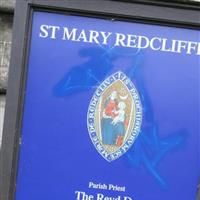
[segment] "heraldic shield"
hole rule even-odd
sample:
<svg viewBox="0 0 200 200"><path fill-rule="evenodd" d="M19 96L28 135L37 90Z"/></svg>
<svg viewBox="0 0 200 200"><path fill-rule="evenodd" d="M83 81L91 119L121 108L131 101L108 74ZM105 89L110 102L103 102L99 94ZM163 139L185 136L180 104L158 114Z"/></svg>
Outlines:
<svg viewBox="0 0 200 200"><path fill-rule="evenodd" d="M141 124L142 120L142 107L139 95L133 83L123 72L119 71L110 76L102 82L96 90L91 100L88 111L87 119L88 131L91 139L98 152L109 162L114 160L118 158L124 154L134 143L140 131Z"/></svg>

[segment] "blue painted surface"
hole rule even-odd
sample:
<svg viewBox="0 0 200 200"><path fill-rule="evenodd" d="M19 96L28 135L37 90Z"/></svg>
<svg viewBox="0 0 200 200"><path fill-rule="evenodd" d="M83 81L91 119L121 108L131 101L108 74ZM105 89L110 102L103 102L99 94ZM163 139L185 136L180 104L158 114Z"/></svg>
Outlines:
<svg viewBox="0 0 200 200"><path fill-rule="evenodd" d="M150 37L157 36L173 39L198 41L200 35L199 31L150 25L72 16L35 12L34 14L28 72L23 119L22 136L16 192L16 200L71 200L76 199L75 193L76 189L91 194L102 193L109 196L125 195L130 197L134 200L195 200L196 196L196 188L200 170L199 165L199 136L200 132L199 123L200 61L198 56L154 51L149 49L141 50L132 49L69 41L46 39L38 38L40 24L50 24L61 26L75 27L79 29L117 32L128 34L146 35ZM87 129L87 111L89 103L94 92L101 82L113 73L122 70L134 83L140 95L143 108L143 120L140 134L135 143L128 152L118 159L110 163L103 159L96 150L91 141ZM126 187L126 192L121 192L87 188L90 181L95 183L112 184Z"/></svg>

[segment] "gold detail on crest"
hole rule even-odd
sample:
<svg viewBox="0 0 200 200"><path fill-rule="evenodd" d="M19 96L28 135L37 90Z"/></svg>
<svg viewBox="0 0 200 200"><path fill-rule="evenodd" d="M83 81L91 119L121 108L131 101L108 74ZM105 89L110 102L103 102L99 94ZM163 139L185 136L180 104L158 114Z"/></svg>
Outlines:
<svg viewBox="0 0 200 200"><path fill-rule="evenodd" d="M131 135L131 133L135 123L135 103L132 96L127 87L121 80L117 80L108 87L106 89L102 94L98 102L95 113L95 124L97 136L98 137L101 144L109 154L113 153L119 149ZM109 132L109 126L106 130L103 123L107 120L111 124L109 125L116 129L115 131L115 135L114 140L112 144L108 144L104 143L104 138L106 134L111 134L110 130ZM105 113L107 108L106 106L110 103L108 102L110 101L113 107L117 107L111 112L114 114ZM122 120L117 122L116 116L118 119L120 114L121 119ZM120 128L115 128L118 127ZM120 143L119 141L120 138Z"/></svg>

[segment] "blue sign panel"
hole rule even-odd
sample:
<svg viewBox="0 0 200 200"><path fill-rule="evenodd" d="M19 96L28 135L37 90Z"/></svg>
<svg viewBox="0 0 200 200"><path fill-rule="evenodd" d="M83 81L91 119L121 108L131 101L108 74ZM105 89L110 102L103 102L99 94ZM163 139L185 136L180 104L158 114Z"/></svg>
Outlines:
<svg viewBox="0 0 200 200"><path fill-rule="evenodd" d="M94 18L41 12L34 12L28 66L24 109L22 125L22 132L15 200L180 200L195 200L198 180L200 174L199 151L199 139L200 129L199 125L200 63L200 31L188 29Z"/></svg>

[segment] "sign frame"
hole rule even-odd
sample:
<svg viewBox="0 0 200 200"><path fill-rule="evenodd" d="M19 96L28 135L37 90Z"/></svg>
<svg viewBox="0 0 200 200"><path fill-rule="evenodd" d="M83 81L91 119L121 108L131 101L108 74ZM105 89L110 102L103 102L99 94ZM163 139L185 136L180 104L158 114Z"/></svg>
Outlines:
<svg viewBox="0 0 200 200"><path fill-rule="evenodd" d="M12 49L9 76L7 97L6 106L4 127L2 144L0 158L0 200L13 200L15 195L18 159L21 140L21 126L22 120L26 81L27 71L27 64L29 56L29 50L31 35L32 17L34 11L38 11L56 13L84 16L107 19L151 24L164 26L179 27L190 29L200 30L200 4L196 5L192 4L171 3L154 1L130 1L94 0L75 1L65 0L67 1L59 0L56 1L52 0L17 0L14 21L14 29L12 41Z"/></svg>

